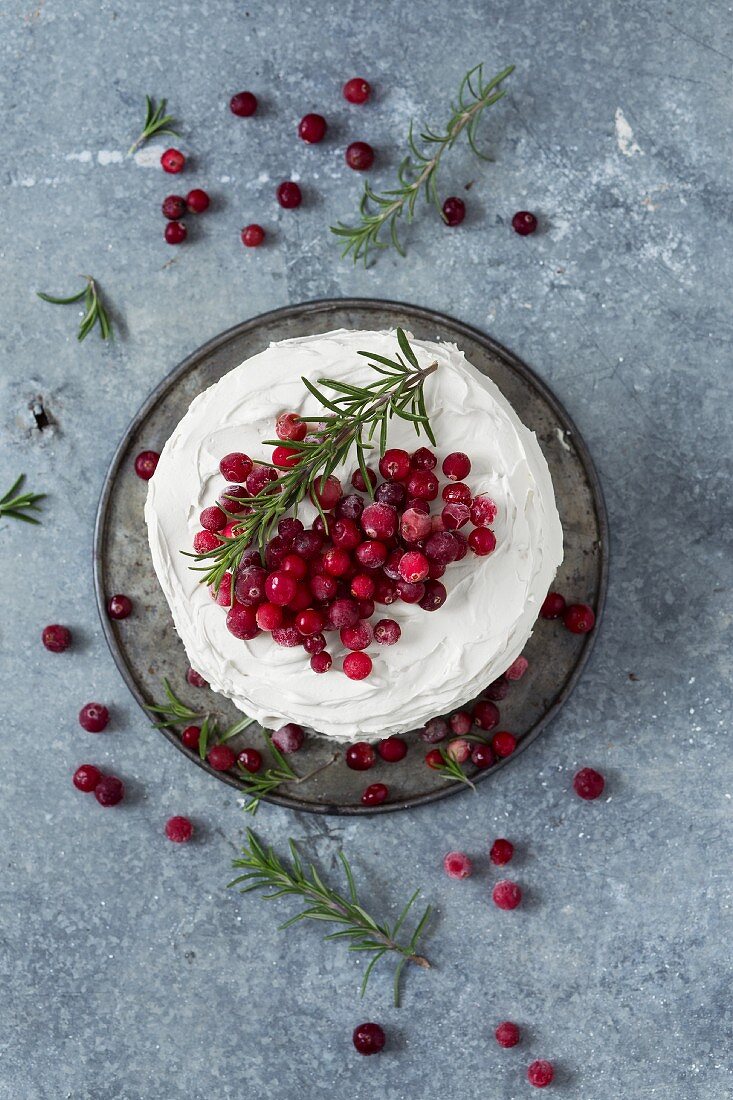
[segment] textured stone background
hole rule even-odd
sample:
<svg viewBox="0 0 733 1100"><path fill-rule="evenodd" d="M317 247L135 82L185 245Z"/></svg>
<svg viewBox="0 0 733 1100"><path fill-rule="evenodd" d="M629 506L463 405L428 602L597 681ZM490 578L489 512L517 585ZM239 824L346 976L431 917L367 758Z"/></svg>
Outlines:
<svg viewBox="0 0 733 1100"><path fill-rule="evenodd" d="M3 735L0 813L1 1100L214 1100L220 1098L515 1098L529 1094L524 1067L536 1056L556 1061L556 1095L581 1100L665 1097L717 1100L732 1095L725 1045L730 1019L730 742L730 472L731 100L733 33L727 4L592 2L277 3L5 0L0 13L2 256L0 413L2 486L22 470L49 495L42 529L0 522ZM608 498L613 534L612 584L605 623L587 675L561 717L530 751L480 790L417 812L364 821L320 820L263 806L257 828L279 846L292 834L329 867L343 844L374 907L385 909L419 884L438 910L429 949L437 968L409 975L402 1009L391 1008L386 971L358 1003L359 963L337 946L322 947L315 927L278 934L275 921L292 911L224 890L243 822L232 791L193 768L149 727L128 696L102 641L92 591L90 548L96 499L113 447L148 390L197 344L239 320L289 301L348 294L402 298L456 314L511 346L547 379L576 418L596 458ZM342 164L346 139L370 139L379 150L378 181L388 181L410 117L438 122L463 71L481 59L491 71L516 61L510 95L483 127L496 163L484 166L458 148L447 163L441 188L450 195L472 180L466 224L449 231L425 211L410 234L408 260L388 254L367 271L341 262L326 226L353 211L361 181ZM193 159L183 184L207 186L217 201L183 249L164 245L158 203L175 186L154 166L123 160L148 92L169 97ZM75 313L39 303L34 290L67 291L79 270L96 274L118 311L124 334L111 348L75 341ZM528 904L508 915L488 905L487 837L514 837ZM131 797L109 813L72 791L70 773L89 756L125 776ZM350 1029L368 1017L384 1022L391 1045L379 1059L361 1060L350 1048ZM568 789L575 768L589 762L608 775L608 799L584 805ZM76 725L77 708L91 697L109 702L115 720L94 744ZM330 140L312 149L293 137L297 118L315 108L329 117ZM465 884L445 879L439 858L455 845L475 854L478 872ZM78 644L63 657L45 653L38 636L47 621L69 622ZM162 839L163 821L176 811L195 818L199 840L180 849ZM375 82L375 101L361 110L341 101L340 83L356 73ZM297 213L278 209L273 185L289 175L302 178L307 202ZM262 96L261 117L236 121L225 104L243 86ZM490 1036L497 1021L509 1017L525 1026L522 1046L502 1052ZM528 207L540 213L542 232L522 240L508 229L513 211ZM246 252L237 231L252 219L268 227L268 247ZM55 427L38 432L28 407L40 395Z"/></svg>

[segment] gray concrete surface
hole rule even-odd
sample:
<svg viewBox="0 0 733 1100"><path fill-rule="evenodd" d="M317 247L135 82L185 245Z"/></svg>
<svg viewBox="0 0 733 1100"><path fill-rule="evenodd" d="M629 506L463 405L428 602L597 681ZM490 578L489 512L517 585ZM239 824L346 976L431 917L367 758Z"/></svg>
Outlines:
<svg viewBox="0 0 733 1100"><path fill-rule="evenodd" d="M24 470L31 487L48 491L43 528L0 522L2 689L0 836L0 1099L13 1100L218 1100L222 1098L522 1098L531 1092L524 1069L535 1056L555 1060L557 1097L710 1100L730 1096L730 560L731 16L727 4L531 3L331 4L69 0L6 0L0 12L1 362L2 485ZM240 897L224 888L244 823L232 792L191 766L148 726L128 695L102 642L92 590L89 546L99 486L116 442L151 386L204 339L261 310L311 297L355 294L401 298L444 310L482 327L528 360L564 400L591 444L605 486L613 530L613 569L607 616L588 673L559 721L511 768L481 790L418 812L362 821L318 820L263 806L256 827L277 846L292 834L329 868L342 845L375 907L385 910L419 884L438 910L428 948L434 972L409 974L402 1009L391 1007L386 970L358 1002L359 962L309 928L274 930L291 906ZM360 180L342 164L346 139L370 139L380 152L375 181L388 181L411 117L439 122L461 74L480 59L492 70L516 62L510 95L482 129L496 162L484 166L458 147L445 165L442 192L466 194L470 216L453 232L421 209L405 260L387 253L368 271L341 262L326 226L354 210ZM163 94L182 123L193 166L179 181L121 157L141 123L143 93ZM79 271L97 275L124 325L110 349L91 338L77 346L74 310L42 305L35 290L68 291ZM217 208L197 222L189 245L176 251L163 244L158 203L179 185L210 188ZM513 837L528 904L511 915L490 906L487 839ZM131 793L123 807L106 812L71 789L71 771L87 757L124 775ZM367 1061L351 1050L350 1029L370 1017L389 1029L389 1050ZM569 790L572 773L586 763L607 773L608 798L583 804ZM97 741L78 729L75 713L90 697L109 703L114 721ZM321 110L333 124L328 142L312 149L294 139L295 122L307 110ZM49 620L69 623L78 643L63 657L45 653L38 634ZM476 855L477 874L464 884L445 879L439 861L454 846ZM161 826L174 811L194 817L199 840L185 848L164 841ZM356 73L374 81L376 100L361 110L340 100L340 83ZM279 211L272 198L276 181L300 176L307 201L296 213ZM242 122L228 115L228 96L243 87L262 96L262 117ZM502 1052L490 1034L503 1017L525 1026L522 1046ZM517 208L538 210L542 232L523 241L507 227ZM255 219L271 232L268 247L247 253L237 231ZM54 427L37 431L28 406L40 396Z"/></svg>

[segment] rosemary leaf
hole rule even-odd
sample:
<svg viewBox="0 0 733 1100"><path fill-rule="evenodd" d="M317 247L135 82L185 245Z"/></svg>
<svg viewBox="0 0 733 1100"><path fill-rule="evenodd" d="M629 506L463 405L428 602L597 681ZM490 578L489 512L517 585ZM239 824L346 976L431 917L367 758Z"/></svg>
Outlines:
<svg viewBox="0 0 733 1100"><path fill-rule="evenodd" d="M146 95L146 112L144 126L139 136L133 143L128 151L128 157L132 154L152 137L157 134L168 134L174 136L178 136L175 130L171 128L175 121L174 117L166 114L167 99L162 99L159 105L155 106L155 102L150 96Z"/></svg>
<svg viewBox="0 0 733 1100"><path fill-rule="evenodd" d="M45 498L46 494L24 493L18 493L26 477L22 473L0 499L0 517L4 516L16 519L29 524L39 525L40 521L28 513L34 511L40 511L38 502Z"/></svg>
<svg viewBox="0 0 733 1100"><path fill-rule="evenodd" d="M47 303L64 305L75 303L84 299L85 311L78 330L77 339L82 342L97 324L102 339L106 341L112 339L112 330L109 316L101 298L98 286L94 278L88 275L83 277L86 283L83 289L77 294L65 298L50 295L43 292L36 292L38 297Z"/></svg>

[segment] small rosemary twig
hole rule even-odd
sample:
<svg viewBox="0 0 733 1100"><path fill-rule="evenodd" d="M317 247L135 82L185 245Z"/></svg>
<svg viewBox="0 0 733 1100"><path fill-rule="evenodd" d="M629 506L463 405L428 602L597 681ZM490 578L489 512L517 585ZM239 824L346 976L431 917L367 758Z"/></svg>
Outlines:
<svg viewBox="0 0 733 1100"><path fill-rule="evenodd" d="M424 147L418 145L411 122L408 135L408 154L403 160L398 171L399 186L378 192L366 181L360 204L360 220L354 225L339 223L330 230L345 242L342 257L352 253L354 263L361 258L366 262L370 249L385 249L391 243L403 257L405 253L398 236L398 220L405 213L407 223L413 221L416 199L423 188L428 202L433 202L440 212L440 201L437 186L437 173L444 151L451 149L464 129L472 151L482 159L489 159L480 152L476 144L476 129L482 112L506 94L504 89L498 89L499 84L513 72L514 66L509 66L485 84L481 64L465 74L460 86L457 104L451 104L451 115L444 132L440 133L428 127L419 135ZM381 239L382 229L389 232L389 242Z"/></svg>
<svg viewBox="0 0 733 1100"><path fill-rule="evenodd" d="M46 494L25 493L18 493L25 479L25 475L21 474L10 488L0 499L0 516L17 519L30 524L39 525L40 521L31 515L26 514L30 511L41 511L37 503L45 498Z"/></svg>
<svg viewBox="0 0 733 1100"><path fill-rule="evenodd" d="M86 285L79 293L68 297L57 297L41 292L37 292L37 296L44 301L53 304L72 304L84 299L85 312L81 320L77 338L82 342L97 323L99 326L100 334L103 340L112 339L112 331L108 314L102 302L98 286L94 278L88 275L83 277L86 281Z"/></svg>
<svg viewBox="0 0 733 1100"><path fill-rule="evenodd" d="M151 97L146 94L146 115L143 130L131 146L127 155L131 155L154 135L167 133L174 136L178 136L175 130L170 128L175 121L172 115L165 115L167 99L162 99L157 107Z"/></svg>
<svg viewBox="0 0 733 1100"><path fill-rule="evenodd" d="M294 771L285 756L279 751L265 730L265 736L270 750L276 762L276 768L269 768L261 773L250 773L240 767L240 777L246 784L246 793L250 799L243 807L244 812L254 815L257 811L261 799L283 784L299 784L312 778L339 759L339 753L335 752L327 761L301 776Z"/></svg>
<svg viewBox="0 0 733 1100"><path fill-rule="evenodd" d="M454 781L462 782L468 786L475 792L476 789L474 784L464 772L459 763L449 755L449 753L442 747L437 747L444 762L442 766L434 769L443 778Z"/></svg>
<svg viewBox="0 0 733 1100"><path fill-rule="evenodd" d="M431 968L428 959L417 953L418 944L427 924L431 910L430 905L426 908L407 943L398 942L397 936L420 892L415 890L392 927L385 922L380 923L370 916L359 900L352 870L344 853L339 852L348 887L348 895L342 894L325 883L314 864L305 871L293 839L289 842L292 863L288 865L269 848L265 849L251 829L247 829L248 846L242 848L242 857L233 861L233 866L244 871L228 885L241 885L242 893L262 888L270 891L262 896L267 899L288 895L298 896L306 902L306 908L281 925L285 930L305 918L342 925L342 929L324 936L326 940L345 939L349 941L349 951L364 952L372 956L364 974L360 992L363 996L373 969L380 958L391 951L399 956L393 984L395 1005L399 1005L399 983L402 970L408 962L425 969Z"/></svg>

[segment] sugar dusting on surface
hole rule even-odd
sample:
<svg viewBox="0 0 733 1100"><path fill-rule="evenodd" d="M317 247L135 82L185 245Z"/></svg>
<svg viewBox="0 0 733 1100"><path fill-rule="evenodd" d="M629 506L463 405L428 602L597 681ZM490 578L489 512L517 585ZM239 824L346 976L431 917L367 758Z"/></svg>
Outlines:
<svg viewBox="0 0 733 1100"><path fill-rule="evenodd" d="M615 114L615 128L617 145L621 153L627 157L632 157L636 155L644 155L644 151L640 147L635 140L632 129L621 108L617 107Z"/></svg>

